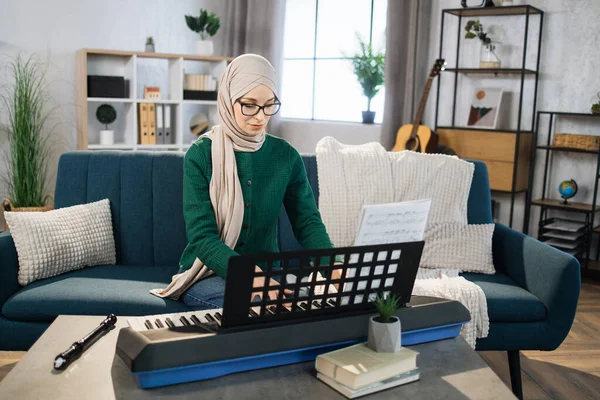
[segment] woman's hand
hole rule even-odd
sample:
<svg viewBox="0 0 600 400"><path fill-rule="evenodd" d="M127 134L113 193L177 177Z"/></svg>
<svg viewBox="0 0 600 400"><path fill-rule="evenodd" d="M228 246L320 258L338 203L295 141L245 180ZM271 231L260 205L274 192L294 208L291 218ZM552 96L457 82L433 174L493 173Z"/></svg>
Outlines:
<svg viewBox="0 0 600 400"><path fill-rule="evenodd" d="M331 279L334 280L338 280L342 278L343 274L343 269L336 269L332 271L331 275ZM339 283L334 283L336 284L333 284L337 291L339 292ZM343 264L339 262L335 262L334 265L341 265Z"/></svg>
<svg viewBox="0 0 600 400"><path fill-rule="evenodd" d="M251 294L251 303L257 294L262 297L263 292L262 289L266 286L265 283L265 276L254 277L253 284L253 288L260 288L261 290ZM267 292L267 294L270 300L274 300L278 298L281 288L277 289L272 289ZM269 285L267 286L281 286L275 279L270 278ZM289 289L284 289L284 294L291 294L294 292ZM255 265L255 272L262 272L262 269Z"/></svg>

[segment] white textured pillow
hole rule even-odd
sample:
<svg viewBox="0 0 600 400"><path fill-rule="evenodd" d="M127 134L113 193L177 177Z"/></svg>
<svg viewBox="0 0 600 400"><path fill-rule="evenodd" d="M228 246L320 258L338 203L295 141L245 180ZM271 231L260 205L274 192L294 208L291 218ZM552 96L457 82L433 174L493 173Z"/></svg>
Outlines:
<svg viewBox="0 0 600 400"><path fill-rule="evenodd" d="M462 272L473 272L489 274L495 274L492 253L492 238L495 224L473 224L469 225L453 224L440 224L427 227L424 236L425 245L419 266L427 268L454 268Z"/></svg>
<svg viewBox="0 0 600 400"><path fill-rule="evenodd" d="M116 258L115 247L109 199L105 199L92 203L74 206L45 212L5 212L5 217L16 247L19 262L18 283L24 286L36 280L47 278L89 266L97 265L116 264Z"/></svg>

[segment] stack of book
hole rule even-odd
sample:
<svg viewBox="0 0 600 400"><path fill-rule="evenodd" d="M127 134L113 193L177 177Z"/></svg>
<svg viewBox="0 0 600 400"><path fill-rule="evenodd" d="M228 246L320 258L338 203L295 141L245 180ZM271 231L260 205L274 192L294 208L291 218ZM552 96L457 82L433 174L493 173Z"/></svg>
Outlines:
<svg viewBox="0 0 600 400"><path fill-rule="evenodd" d="M372 350L364 342L356 345L320 355L316 359L317 378L348 398L355 398L415 381L420 378L420 373L417 367L417 357L419 353L404 347L394 353L379 353Z"/></svg>
<svg viewBox="0 0 600 400"><path fill-rule="evenodd" d="M184 88L185 90L204 91L217 91L217 82L216 78L208 74L185 74L185 83Z"/></svg>

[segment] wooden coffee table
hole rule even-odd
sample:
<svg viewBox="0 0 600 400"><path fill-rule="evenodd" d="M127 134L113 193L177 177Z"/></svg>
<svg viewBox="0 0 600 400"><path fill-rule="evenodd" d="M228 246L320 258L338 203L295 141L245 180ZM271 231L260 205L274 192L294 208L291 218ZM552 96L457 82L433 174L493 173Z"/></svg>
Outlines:
<svg viewBox="0 0 600 400"><path fill-rule="evenodd" d="M98 316L60 316L55 321L0 384L0 397L10 399L125 399L149 399L167 397L171 399L196 398L243 399L342 399L346 398L315 378L314 362L309 362L234 374L214 379L147 390L138 388L131 374L114 352L119 329L127 326L126 317L119 317L116 328L98 341L64 371L58 372L53 369L53 361L56 356L96 327L105 318ZM422 372L419 381L368 396L364 399L482 399L514 399L513 394L483 360L461 337L419 345L410 347L419 352L418 366Z"/></svg>

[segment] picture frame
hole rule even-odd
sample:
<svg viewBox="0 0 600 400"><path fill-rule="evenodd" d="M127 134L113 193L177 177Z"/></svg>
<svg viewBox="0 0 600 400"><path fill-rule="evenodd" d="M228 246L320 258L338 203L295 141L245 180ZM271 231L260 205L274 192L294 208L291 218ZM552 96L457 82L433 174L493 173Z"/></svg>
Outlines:
<svg viewBox="0 0 600 400"><path fill-rule="evenodd" d="M467 126L473 128L496 129L500 110L503 92L503 89L499 88L476 87L473 91L473 94L468 115Z"/></svg>

